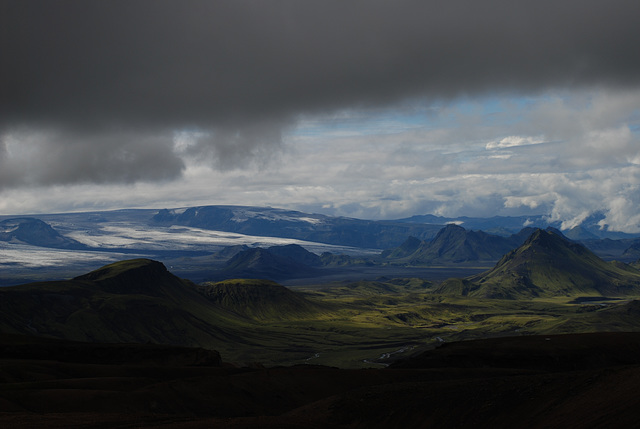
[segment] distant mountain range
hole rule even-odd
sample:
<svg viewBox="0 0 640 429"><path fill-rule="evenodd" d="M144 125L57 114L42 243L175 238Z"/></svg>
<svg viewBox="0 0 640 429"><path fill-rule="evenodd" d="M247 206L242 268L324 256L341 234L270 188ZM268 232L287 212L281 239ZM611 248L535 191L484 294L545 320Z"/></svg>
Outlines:
<svg viewBox="0 0 640 429"><path fill-rule="evenodd" d="M464 227L469 230L478 230L497 235L508 236L518 232L526 227L545 229L549 227L560 229L562 222L549 220L549 216L543 215L519 216L497 216L486 218L468 217L464 216L458 217L446 217L430 215L418 215L397 220L399 222L440 225L453 223ZM564 235L573 240L586 240L607 238L612 239L621 239L638 237L638 234L628 234L616 231L610 231L606 224L604 213L594 213L572 228L563 231Z"/></svg>
<svg viewBox="0 0 640 429"><path fill-rule="evenodd" d="M442 225L388 221L378 221L326 216L272 208L232 206L204 206L185 209L161 210L150 220L154 225L179 225L260 236L291 238L307 241L364 248L383 249L399 245L408 235L425 239L434 236Z"/></svg>
<svg viewBox="0 0 640 429"><path fill-rule="evenodd" d="M161 261L182 277L198 281L216 281L233 278L265 278L278 281L315 278L320 272L332 276L351 271L350 276L374 266L392 268L406 267L423 269L433 266L486 267L523 243L535 225L551 229L545 217L446 218L427 215L392 221L375 221L326 216L272 208L232 206L204 206L179 209L143 210L124 210L109 212L46 214L35 217L0 217L0 249L11 250L0 254L0 285L10 285L32 280L69 278L116 260L135 256ZM583 244L603 259L633 262L640 258L640 238L593 238L608 234L606 229L594 229L602 219L594 216L576 228L558 233ZM282 247L274 246L293 242L297 244Z"/></svg>
<svg viewBox="0 0 640 429"><path fill-rule="evenodd" d="M462 227L454 224L449 224L440 230L433 240L423 241L411 236L398 248L383 252L382 256L387 259L412 265L429 264L452 264L483 261L495 261L511 250L521 244L535 228L524 228L520 233L505 237L486 233L482 231L469 231Z"/></svg>
<svg viewBox="0 0 640 429"><path fill-rule="evenodd" d="M454 218L429 215L420 215L402 219L383 221L365 220L304 213L296 211L261 207L229 206L202 206L183 209L164 209L157 212L151 219L152 224L161 225L180 225L253 235L285 237L315 242L366 248L389 249L399 246L409 236L428 241L434 238L440 229L449 224L459 225L470 231L482 231L488 234L509 237L520 232L523 228L560 228L561 222L549 221L548 217L543 215L510 217L499 216L488 218L460 217ZM637 238L639 236L610 231L601 225L604 216L595 214L573 229L563 232L566 236L574 240L619 239Z"/></svg>

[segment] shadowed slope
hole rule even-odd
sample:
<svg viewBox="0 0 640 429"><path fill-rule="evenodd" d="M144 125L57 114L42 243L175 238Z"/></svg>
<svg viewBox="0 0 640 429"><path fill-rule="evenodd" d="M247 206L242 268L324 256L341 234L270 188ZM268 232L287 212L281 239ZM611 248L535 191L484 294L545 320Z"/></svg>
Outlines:
<svg viewBox="0 0 640 429"><path fill-rule="evenodd" d="M137 259L111 264L87 274L68 281L47 282L0 288L0 331L11 333L33 334L81 341L104 342L147 342L208 347L212 348L222 340L233 339L223 327L238 317L221 309L216 309L199 293L191 282L182 280L169 273L161 263L144 259Z"/></svg>

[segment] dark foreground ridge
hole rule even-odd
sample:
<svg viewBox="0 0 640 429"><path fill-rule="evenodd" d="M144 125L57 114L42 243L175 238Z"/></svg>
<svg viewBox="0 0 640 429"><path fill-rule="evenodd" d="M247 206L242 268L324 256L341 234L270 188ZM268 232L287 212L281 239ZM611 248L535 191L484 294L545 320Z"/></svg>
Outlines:
<svg viewBox="0 0 640 429"><path fill-rule="evenodd" d="M635 427L640 398L636 391L640 381L640 333L600 333L596 334L518 337L452 343L400 363L389 369L347 370L308 365L270 368L239 368L219 363L212 353L206 356L196 349L142 345L86 344L0 334L0 424L4 427L71 427L270 428L394 428L398 427L529 428L590 428ZM153 359L155 354L171 358Z"/></svg>
<svg viewBox="0 0 640 429"><path fill-rule="evenodd" d="M117 343L92 343L69 341L30 336L6 334L0 333L0 359L11 359L27 361L53 361L69 363L107 365L182 366L220 366L222 362L220 354L216 351L199 348L194 348L155 344Z"/></svg>

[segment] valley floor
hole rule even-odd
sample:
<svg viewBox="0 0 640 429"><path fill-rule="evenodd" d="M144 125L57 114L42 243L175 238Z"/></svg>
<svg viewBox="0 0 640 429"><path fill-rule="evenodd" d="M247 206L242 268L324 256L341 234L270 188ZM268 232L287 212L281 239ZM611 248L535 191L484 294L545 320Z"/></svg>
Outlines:
<svg viewBox="0 0 640 429"><path fill-rule="evenodd" d="M268 366L279 365L314 364L348 368L380 368L423 351L435 348L445 343L482 338L615 331L640 331L640 303L630 297L611 299L600 297L559 297L528 300L498 300L436 295L423 292L424 285L417 279L404 279L408 283L400 286L383 282L363 282L335 284L328 288L312 287L294 289L325 310L304 317L283 315L279 318L261 320L241 336L247 340L246 344L229 348L217 348L227 360L238 362L260 362Z"/></svg>

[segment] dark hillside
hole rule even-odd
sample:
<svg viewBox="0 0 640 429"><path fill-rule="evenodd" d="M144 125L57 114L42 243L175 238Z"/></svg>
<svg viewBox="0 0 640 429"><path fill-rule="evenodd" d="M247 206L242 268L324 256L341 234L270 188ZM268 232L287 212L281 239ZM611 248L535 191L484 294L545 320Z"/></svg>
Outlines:
<svg viewBox="0 0 640 429"><path fill-rule="evenodd" d="M212 309L211 303L199 293L191 282L182 280L169 273L161 263L144 259L114 263L72 280L37 283L0 288L0 331L8 333L29 334L80 341L101 342L121 342L170 344L213 348L222 341L228 341L231 334L223 328L233 316L222 309Z"/></svg>

